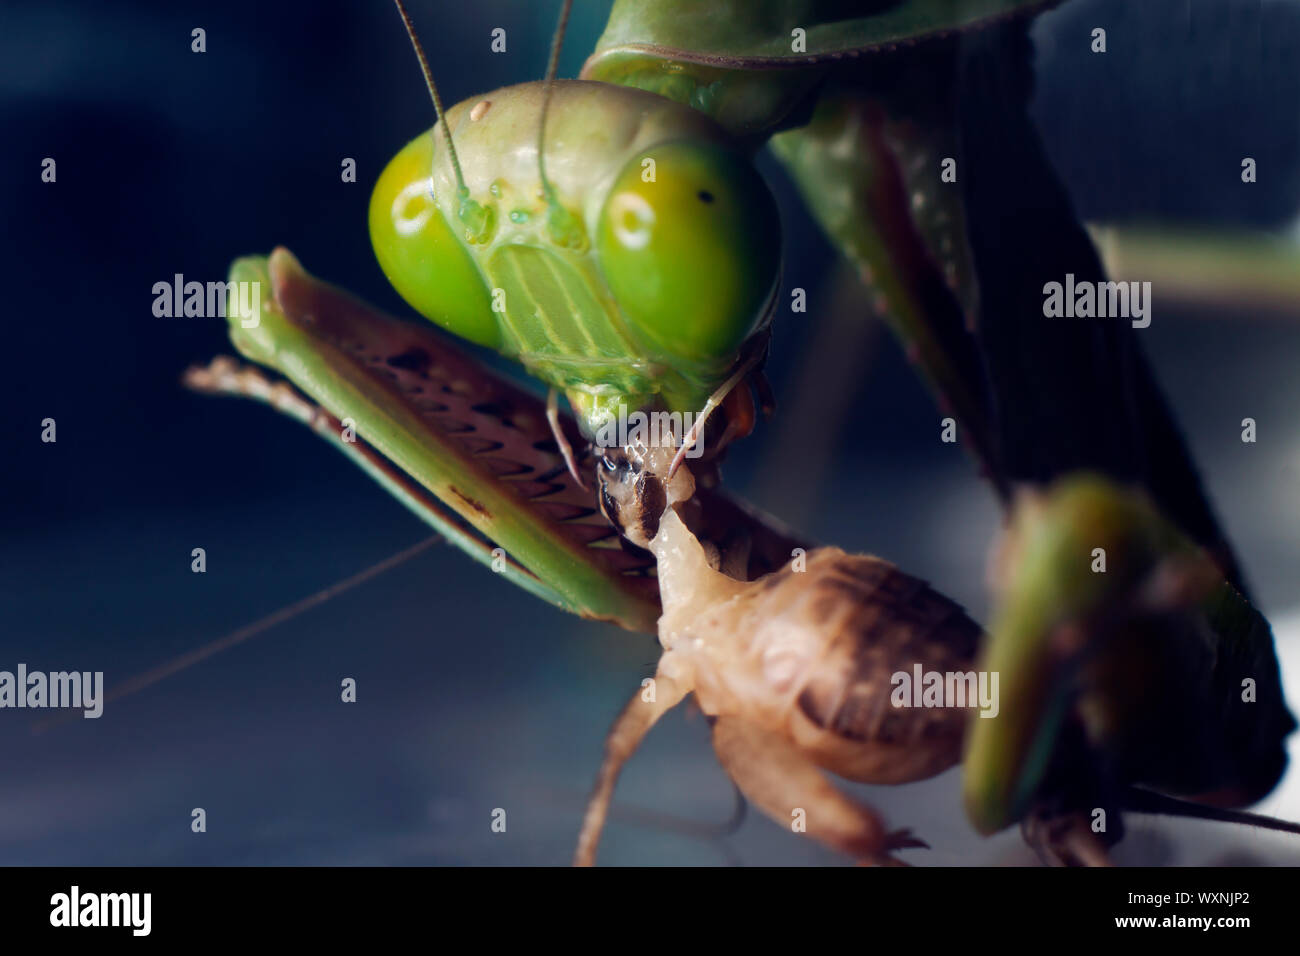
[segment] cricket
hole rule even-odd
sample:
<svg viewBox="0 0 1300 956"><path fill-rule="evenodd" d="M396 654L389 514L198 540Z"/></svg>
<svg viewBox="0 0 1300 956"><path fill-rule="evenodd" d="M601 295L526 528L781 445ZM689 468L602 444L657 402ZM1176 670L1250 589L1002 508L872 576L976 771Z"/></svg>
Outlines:
<svg viewBox="0 0 1300 956"><path fill-rule="evenodd" d="M925 819L888 820L832 780L902 785L961 765L966 818L983 835L1017 826L1045 864L1107 866L1128 814L1164 814L1300 833L1298 824L1246 812L1280 781L1295 723L1285 697L1270 625L1253 601L1174 419L1132 337L1151 323L1150 282L1131 323L1059 310L1060 282L1107 281L1099 258L1028 139L1014 194L1035 211L1017 239L1032 258L1015 272L989 231L1009 202L980 138L1025 135L1027 26L1056 0L816 4L810 0L618 0L579 78L555 75L572 0L563 2L545 76L444 106L416 27L421 5L393 0L431 100L431 128L412 132L374 183L367 224L378 265L417 318L393 319L313 276L284 248L235 262L230 281L259 285L254 321L232 315L228 335L240 358L220 357L185 374L190 389L257 399L316 431L465 554L560 610L657 636L663 653L591 759L594 788L575 842L574 864L593 865L620 772L661 716L691 697L708 722L716 758L746 800L774 821L863 864L890 866L923 860ZM814 220L868 289L861 320L886 323L1004 514L988 577L995 610L983 625L938 590L883 558L814 544L731 495L721 473L728 451L781 411L763 370L781 330L782 225L776 197L753 160L765 148L778 160ZM1081 352L1124 371L1122 394L1098 393L1075 360ZM474 348L509 359L528 386L475 360ZM998 698L948 700L942 674ZM914 692L912 674L940 676ZM1055 282L1056 313L1042 303Z"/></svg>

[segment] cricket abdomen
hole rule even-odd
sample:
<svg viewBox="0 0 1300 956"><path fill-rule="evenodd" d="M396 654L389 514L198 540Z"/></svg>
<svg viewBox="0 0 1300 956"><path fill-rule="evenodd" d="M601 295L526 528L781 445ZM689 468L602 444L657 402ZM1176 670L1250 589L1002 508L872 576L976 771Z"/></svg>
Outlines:
<svg viewBox="0 0 1300 956"><path fill-rule="evenodd" d="M807 554L805 570L784 569L748 586L742 595L696 619L684 639L675 642L676 651L693 658L697 695L706 714L739 716L784 732L821 766L849 779L880 783L900 783L933 775L958 762L970 707L894 706L894 675L901 672L971 673L981 630L960 607L884 560L822 547Z"/></svg>
<svg viewBox="0 0 1300 956"><path fill-rule="evenodd" d="M850 779L889 784L929 777L958 762L966 723L972 712L969 706L896 706L895 674L912 675L918 665L922 673L971 674L981 630L958 605L881 559L825 549L810 560L807 574L817 574L810 584L806 610L824 630L825 649L795 698L789 721L792 734L824 767Z"/></svg>

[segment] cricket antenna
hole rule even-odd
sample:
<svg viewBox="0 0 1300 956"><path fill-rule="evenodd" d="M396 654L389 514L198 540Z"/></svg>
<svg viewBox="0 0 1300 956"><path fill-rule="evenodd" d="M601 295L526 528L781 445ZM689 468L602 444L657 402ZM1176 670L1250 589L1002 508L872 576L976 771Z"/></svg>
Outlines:
<svg viewBox="0 0 1300 956"><path fill-rule="evenodd" d="M109 689L101 698L101 705L132 695L196 664L294 618L408 561L443 540L441 535L435 534L401 551L317 592L234 630L193 650L183 653L147 671L138 674ZM69 722L82 715L79 710L67 710L59 715L38 721L31 729L38 733ZM206 381L203 376L207 369L187 373L186 382L197 390L218 391L226 388L224 384Z"/></svg>
<svg viewBox="0 0 1300 956"><path fill-rule="evenodd" d="M443 130L461 196L467 195L467 189L452 138L450 128L446 122L440 96L434 80L425 54L402 0L394 0L422 70L426 84L434 106L438 124Z"/></svg>
<svg viewBox="0 0 1300 956"><path fill-rule="evenodd" d="M538 143L537 148L539 175L543 190L548 201L552 200L553 190L546 176L544 157L544 141L547 117L558 67L558 61L572 6L572 0L564 0L556 31L553 37L547 68L544 78L545 88L538 130Z"/></svg>

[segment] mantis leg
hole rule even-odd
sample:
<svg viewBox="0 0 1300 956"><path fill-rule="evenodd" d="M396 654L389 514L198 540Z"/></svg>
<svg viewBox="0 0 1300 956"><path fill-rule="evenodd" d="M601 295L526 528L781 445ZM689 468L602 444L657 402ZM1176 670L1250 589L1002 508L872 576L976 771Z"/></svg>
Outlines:
<svg viewBox="0 0 1300 956"><path fill-rule="evenodd" d="M906 865L889 854L896 849L927 846L905 830L890 833L874 810L849 798L827 778L823 771L783 736L739 718L720 717L713 727L713 744L719 760L745 797L781 824L791 820L796 811L802 810L807 834L834 849L873 865Z"/></svg>
<svg viewBox="0 0 1300 956"><path fill-rule="evenodd" d="M1104 842L1092 829L1087 814L1079 812L1056 816L1049 816L1036 811L1030 813L1022 823L1022 832L1025 840L1045 864L1052 866L1066 866L1109 867L1113 865Z"/></svg>
<svg viewBox="0 0 1300 956"><path fill-rule="evenodd" d="M618 777L623 767L657 720L683 700L693 689L666 676L661 671L656 674L652 699L646 700L646 688L639 689L616 720L606 739L603 759L581 828L574 858L574 866L592 866Z"/></svg>
<svg viewBox="0 0 1300 956"><path fill-rule="evenodd" d="M580 475L572 446L565 435L560 423L559 416L557 391L553 387L548 390L546 409L546 417L560 453L570 474L580 489L586 490L586 486Z"/></svg>
<svg viewBox="0 0 1300 956"><path fill-rule="evenodd" d="M709 396L704 407L698 414L693 424L682 440L680 447L673 459L667 477L672 478L690 450L703 436L704 424L712 413L727 397L754 369L766 355L766 347L759 349L755 349L726 381Z"/></svg>
<svg viewBox="0 0 1300 956"><path fill-rule="evenodd" d="M939 183L939 159L956 154L950 122L939 116L920 123L914 112L907 128L921 138L905 142L915 156L905 163L888 133L895 130L889 116L901 106L879 95L835 88L822 94L810 124L774 136L770 147L792 177L813 216L874 291L878 310L935 396L944 416L951 415L961 424L963 445L972 451L1003 500L1010 494L999 465L977 344L966 325L974 323L978 297L966 252L961 208L956 192ZM946 225L932 250L914 208L917 195L942 215ZM915 169L920 163L926 175L909 184L906 166ZM919 136L922 129L936 141Z"/></svg>

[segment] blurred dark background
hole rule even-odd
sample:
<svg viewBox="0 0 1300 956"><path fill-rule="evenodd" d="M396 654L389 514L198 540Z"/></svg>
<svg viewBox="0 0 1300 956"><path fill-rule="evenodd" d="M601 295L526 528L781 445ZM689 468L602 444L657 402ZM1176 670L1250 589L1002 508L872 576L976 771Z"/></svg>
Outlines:
<svg viewBox="0 0 1300 956"><path fill-rule="evenodd" d="M222 279L232 258L286 244L309 270L401 315L407 312L376 266L365 229L370 186L392 153L432 122L431 107L397 15L388 2L6 2L0 14L0 200L8 360L0 389L0 668L103 670L109 686L328 585L426 536L425 528L327 445L258 404L190 395L177 382L186 365L229 350L222 320L153 317L154 282ZM656 659L655 642L551 610L443 546L316 610L86 719L34 736L29 711L0 710L0 864L565 863L610 720ZM1300 199L1300 4L1278 0L1073 0L1038 20L1036 122L1083 219L1097 222L1164 221L1291 233ZM782 199L788 250L786 285L808 287L813 308L778 324L770 374L783 410L732 456L726 477L738 491L822 540L888 557L984 615L986 549L998 529L995 503L958 447L940 444L936 410L887 335L854 318L864 307L773 162L759 163ZM1146 344L1261 603L1274 622L1294 704L1300 700L1300 421L1300 315L1199 308L1159 311ZM412 11L446 102L542 75L558 1L490 0L454 5L413 0ZM618 802L697 822L728 817L732 788L713 761L703 720L683 711L666 720L625 774ZM709 842L616 816L601 853L604 863L843 862L753 813L734 838ZM915 862L974 863L1026 859L1014 833L979 841L963 820L952 774L911 787L858 789L934 846ZM1136 823L1124 852L1144 862L1300 860L1295 847L1208 825ZM573 77L601 31L609 3L578 0L559 72ZM1300 786L1292 775L1264 809L1300 818ZM798 416L804 389L825 391L814 418ZM1259 444L1239 442L1241 418L1258 419ZM1258 159L1259 183L1240 183L1240 158ZM1109 53L1089 52L1092 27L1107 28ZM341 678L357 678L358 703L339 702ZM190 573L192 548L206 548L208 573ZM342 158L356 158L358 183L340 182ZM208 832L190 832L192 808L207 810ZM507 53L489 52L493 28L507 30ZM57 183L40 182L42 158L57 160ZM45 417L57 420L57 444L39 441ZM206 29L207 53L191 53L192 28ZM496 807L507 810L506 834L489 828Z"/></svg>

